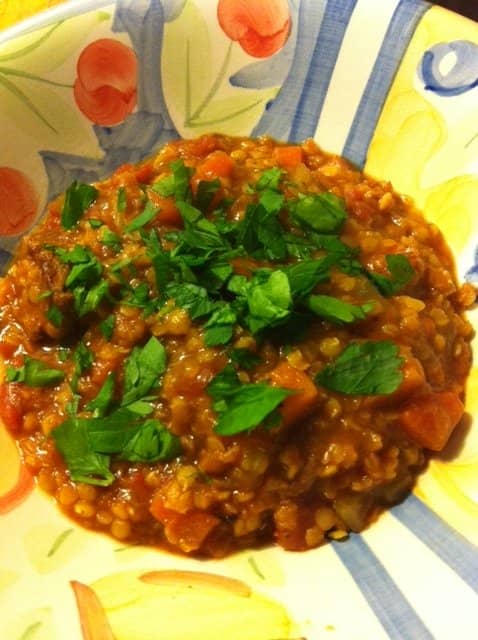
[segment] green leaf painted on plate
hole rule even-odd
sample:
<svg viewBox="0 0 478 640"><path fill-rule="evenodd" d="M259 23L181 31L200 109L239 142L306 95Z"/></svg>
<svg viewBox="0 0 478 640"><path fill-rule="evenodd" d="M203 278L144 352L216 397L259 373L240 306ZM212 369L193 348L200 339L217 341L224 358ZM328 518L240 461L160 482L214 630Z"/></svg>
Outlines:
<svg viewBox="0 0 478 640"><path fill-rule="evenodd" d="M77 15L72 19L60 22L17 38L0 47L0 65L10 66L41 76L57 69L69 58L77 58L79 52L85 45L86 38L93 38L95 27L100 24L100 19L96 12L91 12L81 15ZM50 79L64 82L68 82L72 80L70 69L60 74L53 75ZM99 33L97 37L102 37Z"/></svg>
<svg viewBox="0 0 478 640"><path fill-rule="evenodd" d="M276 89L268 89L252 93L238 90L236 95L225 98L214 99L204 108L199 116L185 123L191 131L192 136L212 129L217 132L239 134L251 129L251 122L255 122L260 116L266 103L276 95Z"/></svg>
<svg viewBox="0 0 478 640"><path fill-rule="evenodd" d="M88 141L90 137L87 124L69 99L71 90L58 88L25 78L0 75L0 116L4 115L10 121L22 123L22 134L30 139L39 143L42 148L57 147L60 137L65 151L78 152L78 140Z"/></svg>
<svg viewBox="0 0 478 640"><path fill-rule="evenodd" d="M203 12L192 2L188 2L179 17L175 20L165 24L162 60L162 83L168 105L175 122L179 123L187 120L204 99L213 82L214 71L216 67L212 60L210 36ZM167 60L175 60L175 65L167 64Z"/></svg>

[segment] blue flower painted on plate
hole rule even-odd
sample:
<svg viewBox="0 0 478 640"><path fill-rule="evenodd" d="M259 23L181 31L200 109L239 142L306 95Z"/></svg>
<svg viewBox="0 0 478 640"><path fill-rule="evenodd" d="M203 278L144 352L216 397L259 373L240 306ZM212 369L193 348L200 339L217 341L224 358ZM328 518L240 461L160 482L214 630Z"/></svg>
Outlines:
<svg viewBox="0 0 478 640"><path fill-rule="evenodd" d="M427 50L423 55L418 71L426 90L432 91L436 94L443 97L450 97L462 94L478 86L478 44L465 40L457 40L446 43L439 43ZM453 61L450 67L449 62Z"/></svg>

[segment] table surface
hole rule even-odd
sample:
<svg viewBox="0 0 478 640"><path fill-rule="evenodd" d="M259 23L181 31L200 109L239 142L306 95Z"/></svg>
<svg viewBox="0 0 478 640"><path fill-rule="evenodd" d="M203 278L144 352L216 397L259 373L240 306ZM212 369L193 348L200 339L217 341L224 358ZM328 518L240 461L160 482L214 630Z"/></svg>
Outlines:
<svg viewBox="0 0 478 640"><path fill-rule="evenodd" d="M42 10L68 0L29 0L25 1L15 0L0 0L0 30ZM478 21L478 0L435 0L435 3L455 11L461 14Z"/></svg>

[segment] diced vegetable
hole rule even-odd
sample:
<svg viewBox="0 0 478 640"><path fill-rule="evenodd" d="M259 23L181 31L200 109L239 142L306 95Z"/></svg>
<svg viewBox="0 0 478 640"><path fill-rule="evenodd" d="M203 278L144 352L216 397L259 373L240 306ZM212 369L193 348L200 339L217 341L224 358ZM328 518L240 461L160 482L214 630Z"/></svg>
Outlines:
<svg viewBox="0 0 478 640"><path fill-rule="evenodd" d="M449 391L431 393L415 400L410 401L400 415L399 420L400 425L408 436L424 447L436 451L440 451L444 448L452 433L464 414L464 405L456 393Z"/></svg>

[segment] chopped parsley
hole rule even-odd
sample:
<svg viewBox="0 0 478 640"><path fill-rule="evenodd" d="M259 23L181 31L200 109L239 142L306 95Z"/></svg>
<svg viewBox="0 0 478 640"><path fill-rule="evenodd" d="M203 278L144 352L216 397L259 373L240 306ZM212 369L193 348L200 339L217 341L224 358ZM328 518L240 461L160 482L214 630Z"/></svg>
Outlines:
<svg viewBox="0 0 478 640"><path fill-rule="evenodd" d="M372 272L368 272L368 276L375 285L384 296L388 297L396 294L413 278L415 271L406 256L398 254L390 254L385 258L390 277L380 274Z"/></svg>
<svg viewBox="0 0 478 640"><path fill-rule="evenodd" d="M214 401L213 406L219 417L215 429L216 433L226 436L231 436L254 428L268 419L277 417L272 415L279 406L283 400L294 393L290 390L268 385L264 383L241 384L233 367L228 365L225 369L214 377L207 387L207 391ZM273 420L273 426L277 424L277 420Z"/></svg>
<svg viewBox="0 0 478 640"><path fill-rule="evenodd" d="M61 214L61 224L66 229L72 229L79 221L85 212L96 199L99 192L94 186L74 181L66 191Z"/></svg>
<svg viewBox="0 0 478 640"><path fill-rule="evenodd" d="M261 359L249 349L232 348L235 335L251 334L259 347L265 338L293 343L318 319L341 326L364 321L373 310L373 300L358 305L330 294L329 282L336 271L371 282L383 296L395 295L414 277L414 269L404 255L386 255L388 274L370 272L359 262L359 250L344 243L340 236L348 215L343 200L331 192L304 194L289 182L282 190L285 172L276 166L269 169L244 190L248 199L239 220L229 212L232 202L224 198L223 184L219 178L190 183L195 170L179 159L170 164L170 172L154 183L150 189L163 198L172 198L183 223L166 231L152 223L160 211L144 189L142 210L122 224L124 235L113 232L105 221L94 217L87 219L95 240L90 247L77 244L70 248L48 247L67 269L63 289L72 296L72 307L79 320L96 311L98 334L110 342L114 334L116 304L139 308L153 323L174 306L184 309L201 330L205 347L222 349L230 363L206 386L217 416L215 433L228 437L260 427L271 428L280 424L280 404L295 391L261 382L242 383L236 370L252 371ZM91 371L95 357L86 334L71 351L69 382L72 393L67 420L51 432L74 480L106 486L114 482L111 461L126 460L140 464L171 459L181 454L181 442L155 416L158 394L167 366L167 348L154 336L131 350L119 371L108 373L94 398L82 399L80 379ZM386 341L355 341L315 376L316 384L335 392L350 395L392 394L402 382L402 360L394 343ZM66 193L60 221L65 229L73 229L98 196L97 188L74 181ZM22 368L7 367L7 380L38 386L59 384L66 374L26 355ZM46 316L56 328L66 324L63 311L50 301ZM116 211L121 214L129 208L126 188L122 186L116 192ZM111 254L124 251L124 256L111 263ZM129 239L137 251L127 251ZM40 297L45 298L56 292L47 291Z"/></svg>
<svg viewBox="0 0 478 640"><path fill-rule="evenodd" d="M58 384L64 380L65 376L63 371L53 368L47 366L43 361L25 356L23 365L17 368L9 365L6 371L6 378L7 382L19 382L31 387L44 387Z"/></svg>
<svg viewBox="0 0 478 640"><path fill-rule="evenodd" d="M315 379L317 384L330 390L350 395L369 395L392 394L400 385L404 376L401 370L404 359L398 355L398 346L392 342L387 340L381 341L354 342L348 345L337 358L318 373Z"/></svg>

